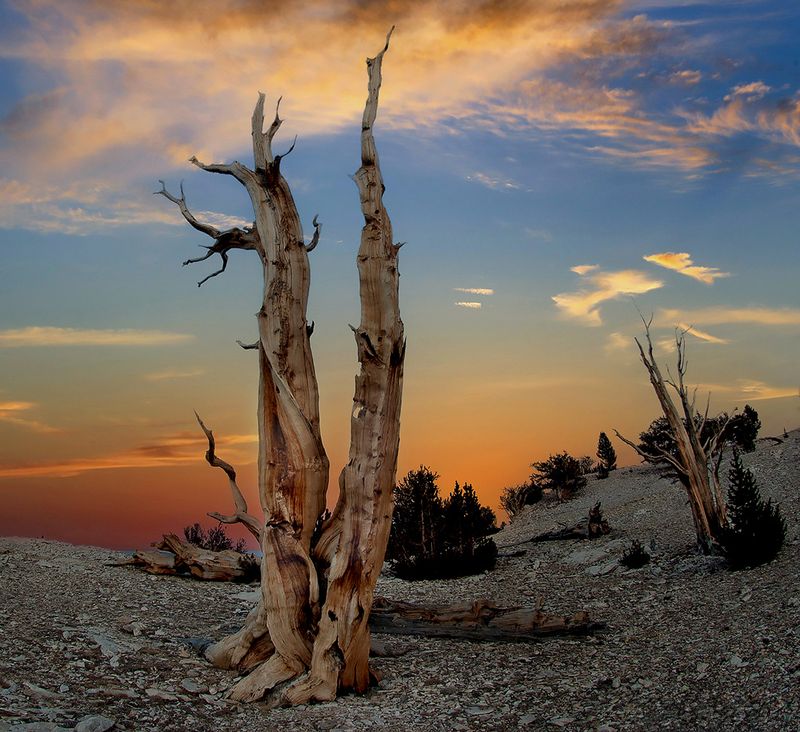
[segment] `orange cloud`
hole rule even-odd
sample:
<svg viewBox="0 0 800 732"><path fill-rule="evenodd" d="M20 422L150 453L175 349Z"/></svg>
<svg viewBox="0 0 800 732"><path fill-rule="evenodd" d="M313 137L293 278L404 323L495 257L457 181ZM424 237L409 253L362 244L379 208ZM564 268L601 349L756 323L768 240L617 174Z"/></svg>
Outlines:
<svg viewBox="0 0 800 732"><path fill-rule="evenodd" d="M202 461L207 445L205 437L183 432L163 437L153 442L139 446L128 451L111 455L90 457L82 457L51 462L7 464L0 464L0 478L25 478L42 477L65 478L96 470L139 468L150 468L179 465L194 464ZM237 445L257 443L258 435L231 435L216 438L217 447L226 450L228 460L239 465L249 464L255 459L255 455L235 449Z"/></svg>
<svg viewBox="0 0 800 732"><path fill-rule="evenodd" d="M722 272L717 268L695 265L689 253L683 252L664 252L643 256L644 260L662 267L676 271L706 284L713 284L716 279L729 277L730 273Z"/></svg>
<svg viewBox="0 0 800 732"><path fill-rule="evenodd" d="M470 302L462 301L460 302L456 302L455 304L460 307L468 309L473 309L477 310L482 308L482 303L478 302Z"/></svg>
<svg viewBox="0 0 800 732"><path fill-rule="evenodd" d="M62 430L25 416L27 412L36 407L35 403L20 401L12 401L10 402L0 402L0 422L4 422L10 424L18 425L36 432L43 433L56 433Z"/></svg>
<svg viewBox="0 0 800 732"><path fill-rule="evenodd" d="M625 270L610 272L595 272L591 270L584 270L593 274L582 274L592 285L591 289L587 288L576 292L558 294L551 298L566 316L582 320L587 324L597 326L602 324L599 306L604 302L626 295L642 294L663 287L663 282L652 279L644 273L636 270Z"/></svg>
<svg viewBox="0 0 800 732"><path fill-rule="evenodd" d="M680 323L679 328L701 340L711 343L718 344L727 344L731 342L727 339L721 338L713 335L696 327L682 323Z"/></svg>
<svg viewBox="0 0 800 732"><path fill-rule="evenodd" d="M39 326L32 326L27 328L0 330L0 348L20 347L67 346L141 346L166 345L184 342L193 339L193 335L154 330L119 329L115 330L85 329Z"/></svg>
<svg viewBox="0 0 800 732"><path fill-rule="evenodd" d="M682 322L696 323L706 325L715 325L743 323L775 326L800 325L800 309L786 308L779 308L753 307L740 308L736 307L713 307L690 310L670 309L664 309L659 312L658 319L669 321L675 324Z"/></svg>

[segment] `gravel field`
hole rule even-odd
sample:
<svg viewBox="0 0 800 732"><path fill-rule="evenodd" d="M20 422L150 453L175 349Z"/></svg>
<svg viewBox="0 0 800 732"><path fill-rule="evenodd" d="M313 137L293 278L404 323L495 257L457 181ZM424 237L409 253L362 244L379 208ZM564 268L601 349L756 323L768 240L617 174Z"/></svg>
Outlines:
<svg viewBox="0 0 800 732"><path fill-rule="evenodd" d="M384 680L366 696L345 696L332 703L286 709L228 703L223 694L234 677L207 665L185 641L192 637L219 637L237 628L254 600L254 587L148 575L128 567L108 566L122 556L115 551L26 538L0 538L0 730L77 730L81 732L191 730L711 730L800 730L800 484L800 432L794 431L782 444L760 439L756 452L743 456L765 495L779 501L788 525L787 543L776 562L753 570L729 573L721 560L696 555L690 512L683 491L648 467L623 468L602 482L592 478L580 497L562 504L540 504L527 510L495 537L501 549L558 525L578 522L599 499L613 532L592 542L578 540L520 545L524 556L500 558L495 572L460 580L415 582L382 576L377 593L396 599L445 603L487 597L505 605L533 605L541 599L546 611L567 614L584 609L608 628L592 638L546 640L532 644L503 644L379 636L389 651L402 655L374 659ZM632 539L639 539L651 552L652 562L640 570L626 570L616 561Z"/></svg>

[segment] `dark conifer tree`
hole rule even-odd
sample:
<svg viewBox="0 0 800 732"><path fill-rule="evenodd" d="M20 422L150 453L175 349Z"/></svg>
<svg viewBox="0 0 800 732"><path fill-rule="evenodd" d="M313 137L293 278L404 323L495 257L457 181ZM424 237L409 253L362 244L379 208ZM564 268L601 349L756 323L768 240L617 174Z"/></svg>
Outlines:
<svg viewBox="0 0 800 732"><path fill-rule="evenodd" d="M598 478L606 478L611 471L616 469L616 462L617 456L612 444L605 432L600 432L599 437L597 450L598 466Z"/></svg>
<svg viewBox="0 0 800 732"><path fill-rule="evenodd" d="M724 552L732 569L738 569L755 566L769 562L777 555L785 540L786 525L779 508L770 500L764 501L752 472L743 466L738 451L734 451L729 473L728 512L728 525L723 533L722 543Z"/></svg>

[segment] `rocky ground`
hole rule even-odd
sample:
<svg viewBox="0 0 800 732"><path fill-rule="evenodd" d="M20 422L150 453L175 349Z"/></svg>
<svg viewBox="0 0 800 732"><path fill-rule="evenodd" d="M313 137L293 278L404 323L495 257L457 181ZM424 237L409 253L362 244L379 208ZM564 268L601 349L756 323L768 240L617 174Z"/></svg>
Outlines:
<svg viewBox="0 0 800 732"><path fill-rule="evenodd" d="M800 480L800 431L779 444L761 440L756 453L744 456L765 494L778 500L788 521L788 542L778 559L766 567L729 573L720 561L695 555L690 512L680 489L645 467L621 468L604 481L591 480L581 496L567 503L535 506L496 536L499 545L508 546L561 523L574 524L599 499L613 531L594 542L572 541L522 545L525 555L500 559L494 572L461 580L411 583L382 576L378 593L399 600L445 602L490 597L503 604L533 605L542 597L546 611L568 613L585 608L608 629L592 639L551 639L533 644L484 644L456 641L384 637L385 646L404 655L375 659L384 681L366 696L346 696L335 702L285 710L229 703L224 694L234 677L207 665L185 640L194 637L218 637L238 627L255 597L252 587L146 575L133 569L108 566L121 556L113 551L30 539L0 538L0 730L211 730L612 730L792 730L800 728ZM616 561L634 537L649 547L652 563L639 570L624 570Z"/></svg>

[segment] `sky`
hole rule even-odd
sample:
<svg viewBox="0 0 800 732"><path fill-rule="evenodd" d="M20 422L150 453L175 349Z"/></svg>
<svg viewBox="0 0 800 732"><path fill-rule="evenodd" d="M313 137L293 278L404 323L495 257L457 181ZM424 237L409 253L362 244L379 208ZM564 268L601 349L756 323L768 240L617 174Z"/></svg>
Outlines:
<svg viewBox="0 0 800 732"><path fill-rule="evenodd" d="M332 465L330 501L347 454L356 353L350 329L359 314L355 260L362 221L352 174L359 165L360 120L366 93L365 58L379 51L389 26L397 25L384 69L376 138L387 188L385 200L401 250L401 305L408 341L398 477L423 464L439 473L441 490L469 481L493 508L503 488L526 480L531 462L561 451L594 455L600 430L611 434L622 465L639 461L611 433L635 437L660 413L633 341L650 315L658 360L674 366L674 329L687 329L688 380L715 412L751 405L762 415L762 434L778 434L799 424L800 309L798 227L800 216L800 6L781 0L499 0L495 2L176 0L12 0L0 5L0 532L131 549L231 506L225 476L204 464L204 439L192 415L196 409L218 437L218 454L239 469L240 485L255 504L257 370L254 355L234 343L254 339L262 286L255 252L233 252L226 273L196 286L219 266L219 259L182 267L207 242L158 191L162 179L173 193L183 181L188 205L197 216L222 228L253 220L247 196L235 181L195 169L187 160L251 162L249 118L260 90L271 106L282 96L277 153L298 143L282 165L309 234L315 213L323 224L321 242L311 255L312 279L308 318L316 323L312 343L320 385L323 437Z"/></svg>

